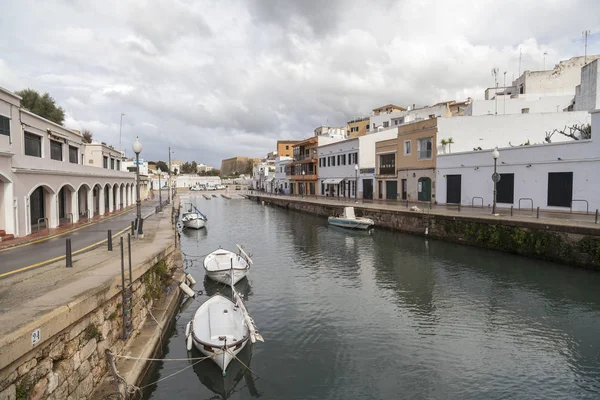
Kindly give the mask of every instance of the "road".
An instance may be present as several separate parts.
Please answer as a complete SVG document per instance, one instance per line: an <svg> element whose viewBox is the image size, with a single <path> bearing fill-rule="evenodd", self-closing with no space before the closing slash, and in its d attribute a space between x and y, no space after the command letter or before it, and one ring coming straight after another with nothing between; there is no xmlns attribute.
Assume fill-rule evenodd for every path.
<svg viewBox="0 0 600 400"><path fill-rule="evenodd" d="M70 238L73 252L94 244L107 238L107 231L110 229L113 235L131 225L131 221L135 220L136 213L135 208L123 214L82 228L72 232L47 240L23 245L8 249L0 252L0 276L9 272L42 263L48 260L65 255L66 238ZM153 212L158 203L158 199L142 205L142 216L144 217Z"/></svg>

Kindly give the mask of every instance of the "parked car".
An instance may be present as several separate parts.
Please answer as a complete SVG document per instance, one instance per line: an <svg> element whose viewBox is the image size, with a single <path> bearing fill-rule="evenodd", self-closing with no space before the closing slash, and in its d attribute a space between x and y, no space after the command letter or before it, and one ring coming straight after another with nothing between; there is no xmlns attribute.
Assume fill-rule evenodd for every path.
<svg viewBox="0 0 600 400"><path fill-rule="evenodd" d="M215 186L206 186L206 190L211 191L217 190Z"/></svg>
<svg viewBox="0 0 600 400"><path fill-rule="evenodd" d="M235 190L241 190L241 186L237 185L235 186Z"/></svg>
<svg viewBox="0 0 600 400"><path fill-rule="evenodd" d="M221 184L217 184L215 187L216 190L224 190L226 187L225 186Z"/></svg>

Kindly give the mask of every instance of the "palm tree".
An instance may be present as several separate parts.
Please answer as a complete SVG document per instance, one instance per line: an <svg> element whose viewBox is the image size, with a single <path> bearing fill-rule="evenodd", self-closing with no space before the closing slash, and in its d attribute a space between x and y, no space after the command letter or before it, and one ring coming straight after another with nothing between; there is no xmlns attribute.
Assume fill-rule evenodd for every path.
<svg viewBox="0 0 600 400"><path fill-rule="evenodd" d="M451 144L455 143L453 142L453 138L451 136L450 139L449 137L447 141L449 148L449 153L451 153Z"/></svg>
<svg viewBox="0 0 600 400"><path fill-rule="evenodd" d="M446 149L446 144L447 146L448 142L446 139L442 139L441 142L440 142L443 148L443 152L445 153Z"/></svg>

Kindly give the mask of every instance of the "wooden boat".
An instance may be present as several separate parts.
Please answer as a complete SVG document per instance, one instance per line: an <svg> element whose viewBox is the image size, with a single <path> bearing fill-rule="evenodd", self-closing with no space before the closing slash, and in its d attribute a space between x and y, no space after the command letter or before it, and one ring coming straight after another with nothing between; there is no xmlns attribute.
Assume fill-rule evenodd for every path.
<svg viewBox="0 0 600 400"><path fill-rule="evenodd" d="M194 346L203 354L210 358L221 368L224 377L228 365L249 342L264 341L248 312L242 298L235 289L233 281L231 279L232 300L218 293L212 296L198 308L192 319L186 326L186 344L188 352ZM229 275L233 278L233 272Z"/></svg>
<svg viewBox="0 0 600 400"><path fill-rule="evenodd" d="M328 219L328 224L335 226L350 229L355 229L366 230L371 228L374 226L374 222L372 219L360 217L356 217L354 211L354 207L344 207L343 215L335 217L330 216Z"/></svg>
<svg viewBox="0 0 600 400"><path fill-rule="evenodd" d="M186 228L200 229L205 227L208 218L195 207L192 206L188 209L191 210L182 214L181 220L183 224Z"/></svg>
<svg viewBox="0 0 600 400"><path fill-rule="evenodd" d="M238 250L237 254L230 251L219 248L206 256L203 262L207 277L215 281L227 284L233 279L233 284L235 284L248 275L250 267L253 263L251 259L238 244L236 245ZM233 273L233 277L229 276Z"/></svg>

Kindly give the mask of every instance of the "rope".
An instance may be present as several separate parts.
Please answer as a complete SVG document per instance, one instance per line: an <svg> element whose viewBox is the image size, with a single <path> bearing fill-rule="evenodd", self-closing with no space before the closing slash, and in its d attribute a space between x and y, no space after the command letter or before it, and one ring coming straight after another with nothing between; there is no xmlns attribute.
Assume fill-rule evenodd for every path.
<svg viewBox="0 0 600 400"><path fill-rule="evenodd" d="M203 360L207 358L212 358L210 357L206 357L184 358L148 358L136 357L124 355L116 355L115 353L114 357L118 358L134 360L149 361L192 361Z"/></svg>
<svg viewBox="0 0 600 400"><path fill-rule="evenodd" d="M178 374L190 368L203 361L207 359L212 358L211 356L207 356L200 359L194 363L188 366L184 367L184 368L169 375L149 384L136 388L139 390L141 390L165 380Z"/></svg>

